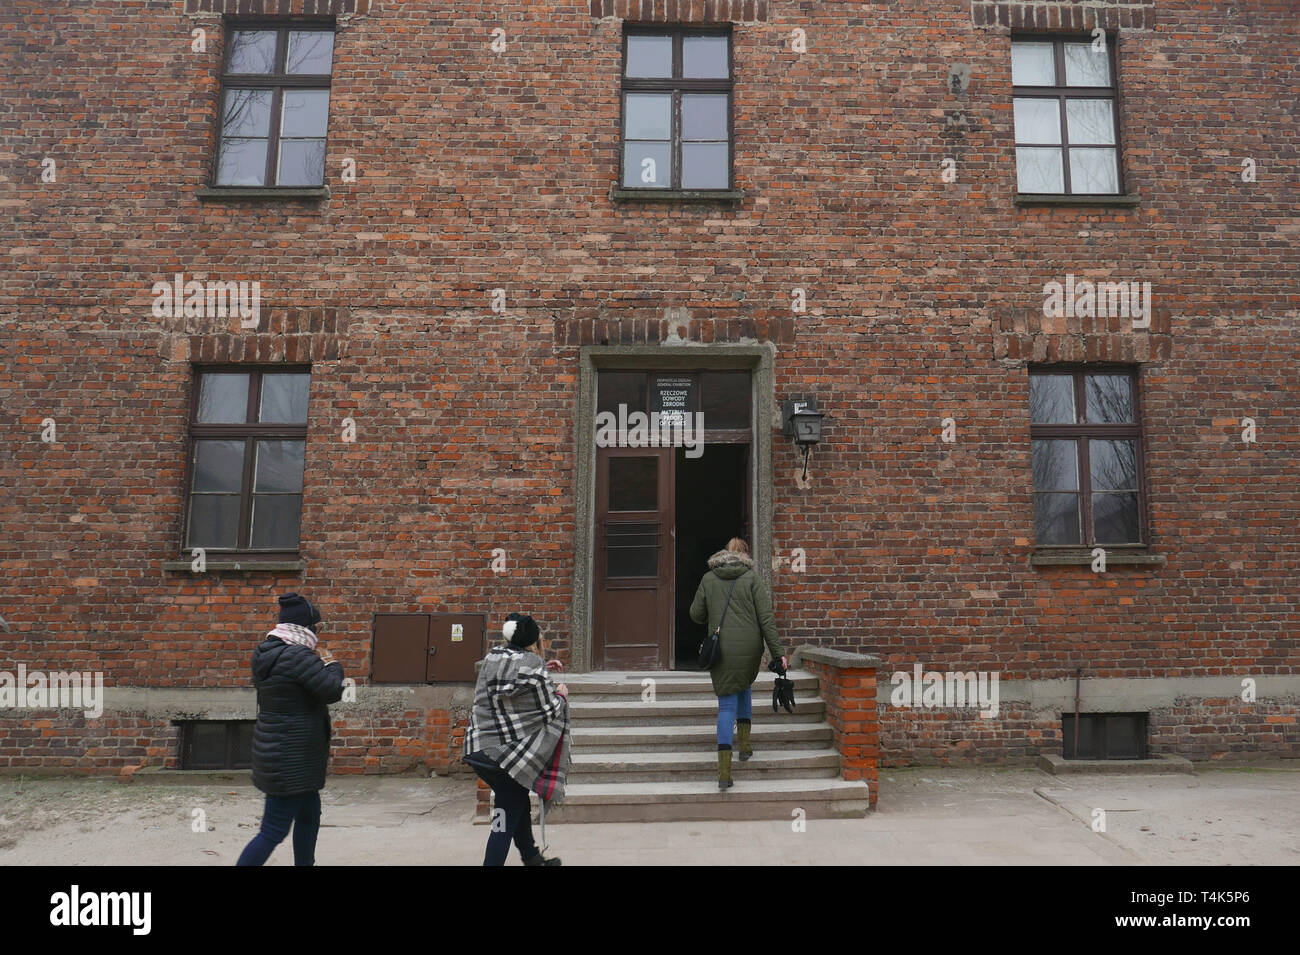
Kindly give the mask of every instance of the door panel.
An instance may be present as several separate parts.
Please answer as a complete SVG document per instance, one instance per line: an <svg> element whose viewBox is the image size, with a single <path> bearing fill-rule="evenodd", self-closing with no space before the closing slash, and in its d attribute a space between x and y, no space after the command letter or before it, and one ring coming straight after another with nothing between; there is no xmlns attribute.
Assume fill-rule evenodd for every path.
<svg viewBox="0 0 1300 955"><path fill-rule="evenodd" d="M673 514L672 448L598 448L593 626L593 666L599 669L666 669L669 665L669 648L674 519Z"/></svg>

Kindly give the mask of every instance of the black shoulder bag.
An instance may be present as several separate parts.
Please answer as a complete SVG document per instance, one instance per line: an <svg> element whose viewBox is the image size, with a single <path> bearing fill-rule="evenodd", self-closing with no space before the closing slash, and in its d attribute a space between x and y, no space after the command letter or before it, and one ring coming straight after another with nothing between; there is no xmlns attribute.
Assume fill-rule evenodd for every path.
<svg viewBox="0 0 1300 955"><path fill-rule="evenodd" d="M733 578L717 628L704 639L700 645L698 662L701 669L710 670L719 662L721 657L720 642L720 633L726 614L732 594L739 578Z"/></svg>

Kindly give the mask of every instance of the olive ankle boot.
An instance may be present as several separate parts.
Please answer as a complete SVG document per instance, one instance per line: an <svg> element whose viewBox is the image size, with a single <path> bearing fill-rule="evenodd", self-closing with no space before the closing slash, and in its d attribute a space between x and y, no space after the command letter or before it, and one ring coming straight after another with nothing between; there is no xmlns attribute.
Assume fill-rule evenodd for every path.
<svg viewBox="0 0 1300 955"><path fill-rule="evenodd" d="M732 757L732 751L730 747L720 743L718 751L718 786L720 790L725 790L734 786L731 775Z"/></svg>
<svg viewBox="0 0 1300 955"><path fill-rule="evenodd" d="M751 738L751 720L738 720L736 731L736 746L740 761L748 761L753 755L753 748Z"/></svg>

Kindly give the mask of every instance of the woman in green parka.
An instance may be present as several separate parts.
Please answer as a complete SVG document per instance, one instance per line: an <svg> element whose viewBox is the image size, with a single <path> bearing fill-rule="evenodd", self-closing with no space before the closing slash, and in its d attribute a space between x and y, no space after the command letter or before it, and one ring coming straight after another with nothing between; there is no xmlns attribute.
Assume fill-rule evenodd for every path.
<svg viewBox="0 0 1300 955"><path fill-rule="evenodd" d="M731 769L733 732L741 761L749 759L753 752L751 737L752 709L751 689L759 671L764 644L774 659L780 658L784 668L788 663L777 635L770 597L754 567L745 542L734 537L725 548L708 559L709 571L701 581L690 610L692 620L706 625L710 634L722 622L719 659L710 672L714 691L719 699L717 727L719 789L732 787Z"/></svg>

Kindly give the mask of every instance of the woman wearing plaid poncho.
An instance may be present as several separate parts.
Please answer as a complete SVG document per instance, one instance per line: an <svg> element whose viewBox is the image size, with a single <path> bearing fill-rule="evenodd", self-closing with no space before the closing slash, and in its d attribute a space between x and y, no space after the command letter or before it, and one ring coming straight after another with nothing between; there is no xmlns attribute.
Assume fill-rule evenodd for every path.
<svg viewBox="0 0 1300 955"><path fill-rule="evenodd" d="M560 865L559 858L545 859L533 839L529 792L538 792L544 807L561 802L569 759L569 717L566 685L552 686L548 671L562 668L558 661L543 662L539 627L531 616L512 613L502 629L508 643L492 649L483 661L477 681L470 724L466 732L464 760L494 792L494 811L483 865L504 865L512 839L525 865Z"/></svg>

